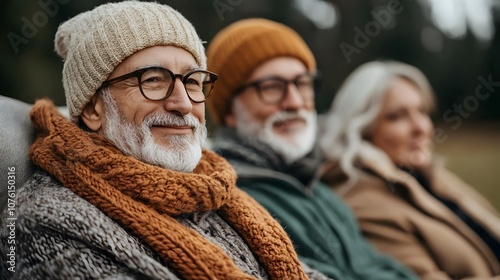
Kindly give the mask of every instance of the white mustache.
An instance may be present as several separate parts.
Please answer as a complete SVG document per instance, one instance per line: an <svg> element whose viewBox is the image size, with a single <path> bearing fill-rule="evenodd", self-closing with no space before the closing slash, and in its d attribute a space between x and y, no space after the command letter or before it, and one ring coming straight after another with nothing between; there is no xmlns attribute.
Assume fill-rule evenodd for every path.
<svg viewBox="0 0 500 280"><path fill-rule="evenodd" d="M192 128L198 128L201 124L195 117L191 115L182 116L170 113L156 112L158 113L153 113L149 115L144 119L143 124L144 125L150 128L153 126L188 126Z"/></svg>
<svg viewBox="0 0 500 280"><path fill-rule="evenodd" d="M305 112L301 110L300 111L294 112L278 112L271 116L269 121L273 124L277 122L282 122L290 120L293 120L298 118L303 120L305 121L307 117L305 116Z"/></svg>

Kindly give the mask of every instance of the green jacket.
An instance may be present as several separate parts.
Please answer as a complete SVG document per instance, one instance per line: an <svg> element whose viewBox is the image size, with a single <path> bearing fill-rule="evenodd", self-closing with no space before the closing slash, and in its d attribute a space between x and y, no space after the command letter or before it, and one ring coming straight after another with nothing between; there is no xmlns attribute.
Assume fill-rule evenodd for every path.
<svg viewBox="0 0 500 280"><path fill-rule="evenodd" d="M324 184L313 179L307 186L296 178L296 174L288 169L288 173L276 171L283 167L276 160L277 155L272 155L273 159L264 160L270 157L270 150L260 144L254 143L252 139L240 139L228 130L223 130L214 143L214 149L227 159L233 166L238 174L238 186L247 192L260 203L279 221L291 238L301 261L318 270L331 278L342 280L366 280L417 279L415 275L408 269L388 256L383 255L374 249L363 237L353 214L346 204ZM301 169L296 173L304 173ZM272 161L275 163L266 164Z"/></svg>
<svg viewBox="0 0 500 280"><path fill-rule="evenodd" d="M345 280L354 279L378 279L382 280L399 279L417 279L407 269L390 258L379 253L365 240L361 234L354 216L346 205L324 184L318 181L312 188L307 189L296 179L281 173L254 167L244 167L240 165L238 169L238 186L247 192L267 209L283 226L293 241L297 252L302 261L332 278Z"/></svg>

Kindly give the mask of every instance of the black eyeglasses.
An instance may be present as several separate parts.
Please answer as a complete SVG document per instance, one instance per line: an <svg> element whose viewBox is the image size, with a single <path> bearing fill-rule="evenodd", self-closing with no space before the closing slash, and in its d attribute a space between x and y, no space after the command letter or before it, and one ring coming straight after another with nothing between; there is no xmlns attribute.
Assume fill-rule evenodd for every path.
<svg viewBox="0 0 500 280"><path fill-rule="evenodd" d="M276 76L268 77L240 86L233 93L233 97L240 94L249 87L254 87L261 101L268 104L277 104L281 102L285 99L288 92L288 85L293 82L304 101L309 102L313 101L314 97L314 93L319 83L318 73L305 73L297 76L292 80L287 80L281 77Z"/></svg>
<svg viewBox="0 0 500 280"><path fill-rule="evenodd" d="M201 103L205 101L210 95L213 89L218 76L217 74L203 70L194 70L189 72L185 75L175 74L171 71L163 67L154 66L137 70L127 74L105 81L99 89L104 88L116 83L132 78L137 78L138 85L141 93L146 99L156 101L163 100L169 97L173 90L177 78L180 78L183 84L189 98L192 102Z"/></svg>

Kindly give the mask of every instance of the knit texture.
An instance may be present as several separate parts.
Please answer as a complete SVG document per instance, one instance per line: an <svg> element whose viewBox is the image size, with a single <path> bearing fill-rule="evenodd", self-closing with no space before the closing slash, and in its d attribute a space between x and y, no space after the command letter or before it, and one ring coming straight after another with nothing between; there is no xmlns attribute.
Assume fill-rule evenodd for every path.
<svg viewBox="0 0 500 280"><path fill-rule="evenodd" d="M94 206L65 187L52 176L44 171L37 171L18 191L16 213L16 266L15 273L7 269L6 257L12 244L8 244L10 231L7 226L11 220L8 211L4 211L0 223L0 279L56 280L79 279L141 279L178 280L174 270L166 263L146 244ZM218 215L217 210L174 217L183 225L196 231L221 248L231 257L241 270L260 280L269 279L263 267L259 263L244 240Z"/></svg>
<svg viewBox="0 0 500 280"><path fill-rule="evenodd" d="M256 202L246 194L234 187L236 178L234 171L225 160L211 152L204 150L202 159L193 173L181 173L146 164L135 159L124 155L105 139L97 134L84 132L74 124L64 119L48 100L40 100L33 107L31 113L32 123L42 132L30 151L30 157L34 163L54 176L65 186L95 206L145 242L182 277L188 279L254 279L238 268L227 254L196 232L187 228L173 218L178 215L217 210L223 218L238 232L267 271L271 279L307 279L294 251L293 247L286 234L276 221Z"/></svg>
<svg viewBox="0 0 500 280"><path fill-rule="evenodd" d="M237 87L243 84L257 67L268 60L283 56L293 57L302 61L309 71L313 71L317 68L313 54L299 34L292 29L282 24L265 19L256 18L242 20L232 24L220 31L213 39L207 49L207 59L209 69L219 74L217 85L214 89L215 98L207 100L208 107L213 121L218 124L223 124L225 116L230 112L231 98Z"/></svg>
<svg viewBox="0 0 500 280"><path fill-rule="evenodd" d="M84 107L102 84L119 64L126 58L136 52L149 47L161 45L169 45L181 48L192 54L200 68L206 68L206 58L203 45L191 23L178 12L169 6L151 2L127 1L123 2L104 4L74 17L60 25L55 37L55 50L64 61L63 74L63 84L71 120L76 122Z"/></svg>

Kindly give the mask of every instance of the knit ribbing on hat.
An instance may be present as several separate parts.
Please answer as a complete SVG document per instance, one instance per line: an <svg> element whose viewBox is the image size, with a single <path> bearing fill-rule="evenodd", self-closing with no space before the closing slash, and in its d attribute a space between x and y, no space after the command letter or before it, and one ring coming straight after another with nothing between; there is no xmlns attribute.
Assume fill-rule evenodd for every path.
<svg viewBox="0 0 500 280"><path fill-rule="evenodd" d="M175 10L168 6L150 2L127 1L118 3L111 3L99 6L93 10L80 14L60 25L55 38L55 51L64 59L63 76L63 84L70 115L72 121L77 121L84 107L115 68L125 59L136 52L149 47L163 45L169 45L181 48L191 53L201 68L206 68L206 58L202 43L191 23Z"/></svg>
<svg viewBox="0 0 500 280"><path fill-rule="evenodd" d="M207 51L208 68L220 75L211 99L206 100L213 121L218 124L223 124L225 116L230 113L231 98L236 88L244 83L254 70L264 62L277 57L293 57L302 61L309 71L316 70L316 62L311 51L299 34L292 29L282 24L265 19L245 19L232 24L221 30L213 39L209 45Z"/></svg>

